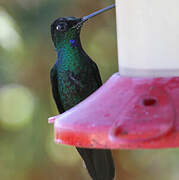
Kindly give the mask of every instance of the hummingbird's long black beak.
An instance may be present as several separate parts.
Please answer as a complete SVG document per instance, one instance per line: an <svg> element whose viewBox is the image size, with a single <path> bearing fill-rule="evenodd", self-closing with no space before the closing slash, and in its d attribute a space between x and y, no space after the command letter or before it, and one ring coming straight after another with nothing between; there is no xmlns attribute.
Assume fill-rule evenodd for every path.
<svg viewBox="0 0 179 180"><path fill-rule="evenodd" d="M93 17L102 13L115 7L115 4L111 4L113 5L108 6L105 8L99 10L89 15L82 17L82 22L84 22Z"/></svg>

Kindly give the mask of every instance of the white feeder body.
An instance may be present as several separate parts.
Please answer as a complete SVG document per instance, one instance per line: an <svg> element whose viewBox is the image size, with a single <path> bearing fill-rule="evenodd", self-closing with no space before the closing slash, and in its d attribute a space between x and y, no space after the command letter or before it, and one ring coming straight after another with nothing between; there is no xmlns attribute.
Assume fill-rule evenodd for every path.
<svg viewBox="0 0 179 180"><path fill-rule="evenodd" d="M116 0L117 22L118 44L119 71L122 76L157 77L179 76L179 0Z"/></svg>

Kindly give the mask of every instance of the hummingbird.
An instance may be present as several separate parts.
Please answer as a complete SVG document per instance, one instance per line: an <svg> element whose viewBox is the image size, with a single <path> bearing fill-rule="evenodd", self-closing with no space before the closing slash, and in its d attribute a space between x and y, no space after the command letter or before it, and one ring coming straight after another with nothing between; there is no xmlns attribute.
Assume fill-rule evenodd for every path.
<svg viewBox="0 0 179 180"><path fill-rule="evenodd" d="M81 18L71 17L62 17L55 20L51 25L51 32L52 40L54 44L57 54L57 58L56 62L52 68L50 72L50 77L53 97L57 106L59 113L62 113L66 111L81 102L99 88L102 84L100 74L98 68L96 64L88 55L84 50L81 43L80 38L80 32L84 22L93 17L110 9L115 7L114 4L102 9L97 11L87 16ZM114 180L115 170L111 151L107 149L99 149L77 148L77 150L84 161L89 174L93 180Z"/></svg>

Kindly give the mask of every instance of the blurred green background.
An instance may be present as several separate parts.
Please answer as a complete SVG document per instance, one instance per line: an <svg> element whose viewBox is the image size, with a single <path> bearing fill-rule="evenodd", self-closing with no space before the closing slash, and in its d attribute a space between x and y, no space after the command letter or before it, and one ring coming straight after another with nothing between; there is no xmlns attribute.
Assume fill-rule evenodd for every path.
<svg viewBox="0 0 179 180"><path fill-rule="evenodd" d="M88 180L90 179L78 154L74 148L55 144L53 140L53 126L47 123L48 117L58 114L51 94L49 78L49 71L56 59L56 54L50 36L50 24L57 18L61 16L74 16L81 17L110 4L115 1L105 0L13 0L1 0L0 3L0 180ZM175 180L179 179L178 166L179 168L179 157L177 148L168 150L122 151L114 151L115 160L117 169L117 179L126 180L147 180L152 179ZM98 64L102 77L105 82L113 73L117 71L116 29L115 22L115 10L111 11L100 16L93 18L83 26L81 37L84 48L93 60Z"/></svg>

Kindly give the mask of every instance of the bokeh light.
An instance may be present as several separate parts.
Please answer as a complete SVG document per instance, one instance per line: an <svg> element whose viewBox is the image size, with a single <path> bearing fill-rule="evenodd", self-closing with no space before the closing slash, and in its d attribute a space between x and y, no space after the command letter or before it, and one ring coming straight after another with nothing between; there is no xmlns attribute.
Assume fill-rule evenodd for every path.
<svg viewBox="0 0 179 180"><path fill-rule="evenodd" d="M1 7L0 8L0 25L1 29L0 34L0 46L7 50L12 50L20 48L21 44L21 38L17 30L16 29L17 26L16 26L15 22L11 16Z"/></svg>
<svg viewBox="0 0 179 180"><path fill-rule="evenodd" d="M5 129L14 130L18 130L22 128L26 125L32 120L33 114L35 107L35 99L31 92L26 88L20 85L14 84L10 84L0 88L0 126L1 126Z"/></svg>

